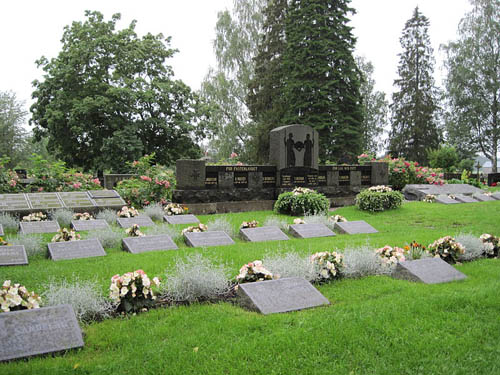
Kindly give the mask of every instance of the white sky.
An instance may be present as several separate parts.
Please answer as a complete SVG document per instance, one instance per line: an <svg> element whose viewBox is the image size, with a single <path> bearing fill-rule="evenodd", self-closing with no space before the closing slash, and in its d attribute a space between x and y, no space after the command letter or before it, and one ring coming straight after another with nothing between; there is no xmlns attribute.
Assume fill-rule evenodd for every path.
<svg viewBox="0 0 500 375"><path fill-rule="evenodd" d="M113 13L122 13L122 20L118 28L126 27L133 18L137 20L136 30L140 36L147 32L172 36L172 47L181 50L168 62L173 66L175 76L196 90L206 74L209 66L215 64L212 46L217 13L232 6L233 0L165 0L161 1L145 0L140 1L122 0L87 0L83 1L59 0L31 0L13 1L1 0L0 5L0 37L2 53L0 59L0 91L10 90L16 93L18 99L26 102L27 107L31 103L32 81L41 78L41 70L36 68L35 61L43 55L49 58L56 57L61 47L60 40L65 26L76 20L84 20L84 10L99 10L108 21ZM353 0L351 4L358 12L351 20L357 40L356 54L364 56L374 64L377 89L386 92L389 98L392 91L392 83L397 76L396 71L400 49L399 39L405 23L412 15L413 9L418 5L421 11L430 21L430 34L437 61L436 76L439 84L441 61L438 45L455 39L458 22L470 8L468 0Z"/></svg>

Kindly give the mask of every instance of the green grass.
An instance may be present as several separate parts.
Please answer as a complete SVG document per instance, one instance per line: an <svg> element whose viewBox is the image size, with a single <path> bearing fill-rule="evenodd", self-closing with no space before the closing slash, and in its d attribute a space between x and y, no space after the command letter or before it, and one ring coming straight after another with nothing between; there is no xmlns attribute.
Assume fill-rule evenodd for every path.
<svg viewBox="0 0 500 375"><path fill-rule="evenodd" d="M500 374L500 276L500 259L485 259L455 266L469 277L465 281L436 285L426 285L397 280L382 276L340 281L317 287L331 302L331 306L290 313L265 316L244 310L230 303L192 305L157 309L135 316L108 320L83 327L86 347L53 356L46 356L0 364L0 374L98 374L102 373L133 374L439 374ZM359 211L353 206L335 211L351 220L365 220L380 231L376 234L302 240L292 239L283 242L247 243L237 240L235 245L196 250L182 245L178 251L156 252L133 255L116 248L107 250L107 257L54 262L42 257L32 257L28 266L0 267L0 280L10 279L42 293L48 280L70 279L74 276L97 281L105 294L112 275L142 268L151 276L161 276L177 259L198 251L219 262L228 263L235 276L242 264L276 251L293 251L303 254L363 245L368 242L374 248L386 245L401 246L414 240L427 245L441 236L467 232L478 236L483 233L500 234L500 201L447 206L412 201L397 210L374 214ZM225 215L236 229L242 221L255 219L262 223L272 212L249 212ZM216 215L199 217L204 224Z"/></svg>

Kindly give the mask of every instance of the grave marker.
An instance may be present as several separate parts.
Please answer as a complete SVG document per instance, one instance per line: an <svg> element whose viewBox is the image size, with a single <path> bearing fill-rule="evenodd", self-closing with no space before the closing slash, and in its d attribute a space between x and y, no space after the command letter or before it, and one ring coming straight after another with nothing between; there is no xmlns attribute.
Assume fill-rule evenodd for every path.
<svg viewBox="0 0 500 375"><path fill-rule="evenodd" d="M462 203L476 203L479 201L469 196L463 195L456 195L455 198L458 201Z"/></svg>
<svg viewBox="0 0 500 375"><path fill-rule="evenodd" d="M60 198L66 207L71 208L93 208L94 206L93 202L91 201L89 196L87 192L62 192L58 194Z"/></svg>
<svg viewBox="0 0 500 375"><path fill-rule="evenodd" d="M334 228L341 232L339 233L352 235L353 234L359 234L378 233L378 230L377 230L369 224L362 220L360 221L335 222Z"/></svg>
<svg viewBox="0 0 500 375"><path fill-rule="evenodd" d="M30 193L26 195L32 209L39 209L44 210L62 208L63 204L59 197L57 193Z"/></svg>
<svg viewBox="0 0 500 375"><path fill-rule="evenodd" d="M0 224L0 236L4 236L4 232L2 224Z"/></svg>
<svg viewBox="0 0 500 375"><path fill-rule="evenodd" d="M460 203L460 202L447 196L448 195L439 195L435 198L435 202L437 203L446 204L456 204Z"/></svg>
<svg viewBox="0 0 500 375"><path fill-rule="evenodd" d="M489 196L485 194L477 194L473 195L473 198L481 202L490 201L495 201L495 199L490 196Z"/></svg>
<svg viewBox="0 0 500 375"><path fill-rule="evenodd" d="M493 198L496 200L500 200L500 192L495 192L497 193L492 193L491 196Z"/></svg>
<svg viewBox="0 0 500 375"><path fill-rule="evenodd" d="M93 220L73 220L71 221L71 225L74 229L76 231L82 231L97 230L106 229L110 228L108 223L103 219L97 219Z"/></svg>
<svg viewBox="0 0 500 375"><path fill-rule="evenodd" d="M161 250L174 250L178 249L178 248L174 241L167 235L156 235L152 236L128 237L122 240L124 250L131 252L129 253L137 254L145 252Z"/></svg>
<svg viewBox="0 0 500 375"><path fill-rule="evenodd" d="M189 232L184 234L185 240L187 245L191 247L205 247L216 246L231 245L235 243L228 234L222 231L209 231L205 232Z"/></svg>
<svg viewBox="0 0 500 375"><path fill-rule="evenodd" d="M184 224L199 223L199 219L194 215L190 214L185 214L187 215L166 215L164 216L164 220L169 224Z"/></svg>
<svg viewBox="0 0 500 375"><path fill-rule="evenodd" d="M106 253L98 239L91 239L87 240L70 241L49 243L48 242L48 247L50 258L55 261L61 260L72 259L86 258L90 257L105 256Z"/></svg>
<svg viewBox="0 0 500 375"><path fill-rule="evenodd" d="M265 315L269 314L293 311L325 305L331 304L317 289L304 279L296 277L297 278L285 278L276 280L239 284L237 293L239 302L242 306L248 309L259 312Z"/></svg>
<svg viewBox="0 0 500 375"><path fill-rule="evenodd" d="M24 246L20 245L15 245L11 246L0 246L0 266L21 265L28 265L28 260L26 252Z"/></svg>
<svg viewBox="0 0 500 375"><path fill-rule="evenodd" d="M57 221L41 221L39 222L20 222L20 229L22 234L27 234L56 233L60 229L59 225Z"/></svg>
<svg viewBox="0 0 500 375"><path fill-rule="evenodd" d="M123 228L127 228L132 227L132 225L136 224L140 227L154 226L155 224L154 223L149 216L140 215L135 217L129 218L117 218L117 223Z"/></svg>
<svg viewBox="0 0 500 375"><path fill-rule="evenodd" d="M272 241L283 240L289 240L287 235L281 231L281 229L275 226L263 226L265 227L248 228L244 228L240 229L240 233L241 237L247 241L254 242Z"/></svg>
<svg viewBox="0 0 500 375"><path fill-rule="evenodd" d="M93 191L88 191L89 196L93 199L99 199L116 198L120 198L120 195L114 190L91 190Z"/></svg>
<svg viewBox="0 0 500 375"><path fill-rule="evenodd" d="M294 236L300 238L307 238L324 237L335 236L335 233L329 229L326 225L322 224L295 224L290 226L290 233Z"/></svg>
<svg viewBox="0 0 500 375"><path fill-rule="evenodd" d="M29 210L30 208L29 203L26 198L25 194L0 194L0 211L6 211Z"/></svg>
<svg viewBox="0 0 500 375"><path fill-rule="evenodd" d="M398 263L392 274L393 278L425 283L426 284L431 284L442 283L459 280L464 280L466 276L444 261L439 258L428 258L426 259L422 259L402 262Z"/></svg>
<svg viewBox="0 0 500 375"><path fill-rule="evenodd" d="M61 351L84 346L82 334L73 309L71 305L61 305L57 306L47 307L37 309L0 313L0 361L4 361L36 355Z"/></svg>

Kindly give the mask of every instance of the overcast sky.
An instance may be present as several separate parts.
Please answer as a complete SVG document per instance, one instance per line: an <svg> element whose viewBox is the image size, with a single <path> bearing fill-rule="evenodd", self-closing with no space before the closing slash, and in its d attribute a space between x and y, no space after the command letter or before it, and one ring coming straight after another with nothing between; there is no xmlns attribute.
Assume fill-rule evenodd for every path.
<svg viewBox="0 0 500 375"><path fill-rule="evenodd" d="M133 19L137 20L136 31L141 35L147 32L172 36L172 47L181 50L168 62L173 66L176 78L181 79L194 89L198 89L210 65L215 64L212 46L217 13L232 6L233 0L165 0L161 1L99 0L72 1L68 0L34 0L10 1L2 0L0 4L0 32L2 54L0 60L0 91L13 91L27 106L31 103L32 81L41 78L41 71L36 68L35 61L43 55L49 58L56 57L61 47L60 40L65 26L76 20L84 20L84 10L98 10L104 14L107 21L113 13L122 13L122 20L118 28L126 27ZM439 45L455 39L458 22L471 7L468 0L353 0L351 4L358 13L351 18L357 40L356 54L364 56L374 64L377 89L386 92L389 96L393 89L392 84L395 78L400 48L399 39L405 23L412 15L413 9L418 5L421 11L430 21L429 32L437 61L436 78L439 84L442 55L439 51Z"/></svg>

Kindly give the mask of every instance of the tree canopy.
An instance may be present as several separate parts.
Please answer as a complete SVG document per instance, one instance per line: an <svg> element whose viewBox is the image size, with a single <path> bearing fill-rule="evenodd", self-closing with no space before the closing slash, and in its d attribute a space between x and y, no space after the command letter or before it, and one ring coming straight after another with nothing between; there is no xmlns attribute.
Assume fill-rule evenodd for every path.
<svg viewBox="0 0 500 375"><path fill-rule="evenodd" d="M37 63L44 72L43 80L32 83L35 89L32 96L35 101L31 108L32 120L36 137L48 136L48 148L69 165L89 170L108 169L116 171L124 171L126 161L134 160L145 154L155 153L157 162L168 165L181 157L194 157L200 154L199 148L194 141L196 137L201 137L205 119L205 107L196 95L181 81L172 79L173 71L165 62L177 51L169 48L170 38L149 33L139 38L134 30L136 22L121 30L116 30L116 24L120 19L120 14L116 14L107 22L100 12L85 11L85 22L75 22L65 27L62 39L62 49L55 59L40 58Z"/></svg>
<svg viewBox="0 0 500 375"><path fill-rule="evenodd" d="M23 127L25 119L27 114L23 107L24 107L23 103L17 100L15 93L9 91L5 92L0 92L0 158L7 157L11 160L6 165L10 168L15 167L18 162L23 159L22 152L27 141L27 132Z"/></svg>

